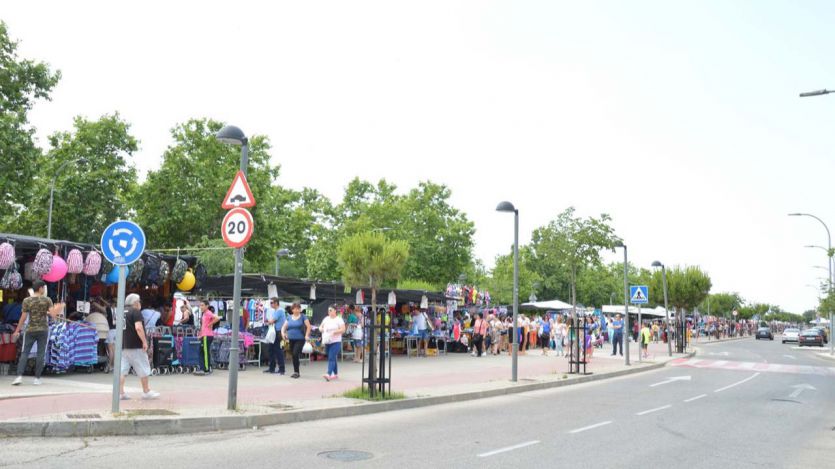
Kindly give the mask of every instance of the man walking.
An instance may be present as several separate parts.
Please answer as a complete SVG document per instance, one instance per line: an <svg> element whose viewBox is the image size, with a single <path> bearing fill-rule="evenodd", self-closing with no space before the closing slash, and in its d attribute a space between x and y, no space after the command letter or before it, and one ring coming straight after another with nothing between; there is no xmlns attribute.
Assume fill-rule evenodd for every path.
<svg viewBox="0 0 835 469"><path fill-rule="evenodd" d="M195 374L200 375L212 373L210 352L214 334L213 325L219 321L219 317L213 314L209 307L207 300L200 300L201 320L201 327L199 336L201 341L201 349L200 370ZM237 347L233 347L233 353L237 351Z"/></svg>
<svg viewBox="0 0 835 469"><path fill-rule="evenodd" d="M17 368L17 377L11 385L21 385L28 360L29 354L33 344L37 344L37 355L33 385L41 385L41 376L43 369L48 337L48 331L47 316L57 317L64 307L63 303L53 304L50 298L46 296L46 284L41 280L36 280L30 292L31 296L23 301L20 319L12 337L12 342L17 342L21 329L29 317L29 324L25 333Z"/></svg>
<svg viewBox="0 0 835 469"><path fill-rule="evenodd" d="M131 368L140 379L143 390L142 399L157 399L161 394L150 389L148 377L151 371L147 353L148 345L141 312L141 302L138 294L130 294L125 298L126 313L118 312L116 314L125 314L125 328L123 332L123 346L121 362L120 396L123 401L131 398L124 392L126 378Z"/></svg>
<svg viewBox="0 0 835 469"><path fill-rule="evenodd" d="M265 373L269 373L283 375L285 374L285 354L284 349L281 345L282 341L281 336L281 331L286 321L286 316L285 311L280 308L278 298L274 297L270 299L270 308L267 309L266 316L268 327L273 327L276 333L276 337L273 343L269 345L268 349L269 353L269 366ZM276 365L278 365L278 369L276 371Z"/></svg>
<svg viewBox="0 0 835 469"><path fill-rule="evenodd" d="M623 354L623 338L624 340L623 331L623 322L620 314L617 314L615 318L612 322L613 336L612 341L613 347L613 351L611 355L614 356L618 353L622 356Z"/></svg>

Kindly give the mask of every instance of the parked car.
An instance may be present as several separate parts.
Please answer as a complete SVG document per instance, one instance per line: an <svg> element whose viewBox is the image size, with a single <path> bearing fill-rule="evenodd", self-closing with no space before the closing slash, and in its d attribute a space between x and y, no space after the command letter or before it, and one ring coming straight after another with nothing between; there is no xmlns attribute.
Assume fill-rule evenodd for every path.
<svg viewBox="0 0 835 469"><path fill-rule="evenodd" d="M828 338L829 340L826 330L826 328L818 326L812 328L815 329L819 331L823 337L823 339L825 344L828 343Z"/></svg>
<svg viewBox="0 0 835 469"><path fill-rule="evenodd" d="M823 334L820 330L812 328L802 331L799 335L798 345L802 347L803 346L809 346L816 345L822 347L824 346L824 338Z"/></svg>
<svg viewBox="0 0 835 469"><path fill-rule="evenodd" d="M762 327L757 330L756 337L757 340L761 339L765 339L774 340L773 334L772 333L770 329L766 327Z"/></svg>
<svg viewBox="0 0 835 469"><path fill-rule="evenodd" d="M798 342L799 335L801 330L794 328L788 328L783 331L782 342L784 344L788 342Z"/></svg>

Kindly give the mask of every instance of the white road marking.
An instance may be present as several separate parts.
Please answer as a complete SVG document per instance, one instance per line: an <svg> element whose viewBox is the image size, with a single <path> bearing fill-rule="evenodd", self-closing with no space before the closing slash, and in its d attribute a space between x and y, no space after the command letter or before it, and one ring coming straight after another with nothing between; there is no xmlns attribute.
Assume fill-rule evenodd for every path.
<svg viewBox="0 0 835 469"><path fill-rule="evenodd" d="M607 421L599 423L596 424L581 428L573 430L568 433L573 434L574 434L582 432L607 425L613 423L612 421Z"/></svg>
<svg viewBox="0 0 835 469"><path fill-rule="evenodd" d="M683 401L683 402L687 403L695 401L702 398L707 397L707 394L703 394Z"/></svg>
<svg viewBox="0 0 835 469"><path fill-rule="evenodd" d="M640 412L635 415L640 416L641 416L658 411L667 409L672 407L672 405L668 405L664 406Z"/></svg>
<svg viewBox="0 0 835 469"><path fill-rule="evenodd" d="M792 355L782 355L785 357L790 359L797 360L795 359L797 358Z"/></svg>
<svg viewBox="0 0 835 469"><path fill-rule="evenodd" d="M795 398L799 397L801 393L805 390L816 390L816 388L815 387L808 384L799 384L801 385L797 385L791 386L796 389L795 390L790 396L790 398Z"/></svg>
<svg viewBox="0 0 835 469"><path fill-rule="evenodd" d="M484 458L507 452L526 447L534 445L540 443L539 439L526 442L522 443L512 446L484 453L477 455L477 457Z"/></svg>
<svg viewBox="0 0 835 469"><path fill-rule="evenodd" d="M650 387L654 387L670 383L677 381L689 381L693 378L690 376L681 376L679 377L673 377L661 382L656 383L651 385L648 386Z"/></svg>
<svg viewBox="0 0 835 469"><path fill-rule="evenodd" d="M753 375L745 379L740 381L724 387L716 390L713 392L717 393L721 392L739 385L749 381L755 378L761 374L758 372Z"/></svg>
<svg viewBox="0 0 835 469"><path fill-rule="evenodd" d="M711 367L715 367L720 368L728 364L728 361L722 360L721 360L714 362Z"/></svg>

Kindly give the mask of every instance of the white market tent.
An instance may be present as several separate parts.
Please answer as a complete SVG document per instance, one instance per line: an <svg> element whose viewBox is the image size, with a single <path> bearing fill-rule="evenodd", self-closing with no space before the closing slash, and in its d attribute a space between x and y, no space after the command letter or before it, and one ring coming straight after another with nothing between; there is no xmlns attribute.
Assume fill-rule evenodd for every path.
<svg viewBox="0 0 835 469"><path fill-rule="evenodd" d="M663 307L659 306L653 309L649 308L641 308L641 315L644 317L651 317L666 318L666 311ZM605 314L619 314L623 315L625 311L625 307L622 305L604 305L601 311ZM638 307L635 305L629 305L629 313L633 315L638 315ZM671 312L671 317L673 317L673 313Z"/></svg>
<svg viewBox="0 0 835 469"><path fill-rule="evenodd" d="M530 309L553 310L569 310L574 309L572 305L559 300L555 300L536 302L523 303L520 307L520 309Z"/></svg>

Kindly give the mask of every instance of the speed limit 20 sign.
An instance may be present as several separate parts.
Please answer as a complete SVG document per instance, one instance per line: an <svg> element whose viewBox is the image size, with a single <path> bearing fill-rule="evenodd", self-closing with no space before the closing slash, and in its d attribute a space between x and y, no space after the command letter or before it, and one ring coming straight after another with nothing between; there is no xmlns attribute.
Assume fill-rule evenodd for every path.
<svg viewBox="0 0 835 469"><path fill-rule="evenodd" d="M247 244L252 236L254 227L254 223L252 215L247 209L241 208L234 208L227 213L223 220L222 225L223 240L229 246L233 248L240 248Z"/></svg>

